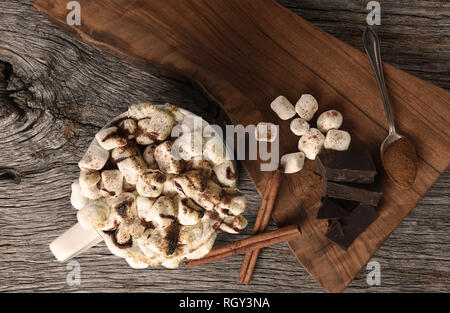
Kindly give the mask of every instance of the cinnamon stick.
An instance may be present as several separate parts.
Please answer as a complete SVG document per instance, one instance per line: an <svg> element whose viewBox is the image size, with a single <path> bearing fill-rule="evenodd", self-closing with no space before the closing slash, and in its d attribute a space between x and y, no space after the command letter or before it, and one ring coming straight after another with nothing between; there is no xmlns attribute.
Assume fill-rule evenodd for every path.
<svg viewBox="0 0 450 313"><path fill-rule="evenodd" d="M258 249L292 239L300 234L299 229L297 225L289 225L291 226L286 226L273 231L261 233L242 240L232 242L219 247L215 248L208 254L204 257L200 259L188 261L185 266L188 268L211 262L235 255Z"/></svg>
<svg viewBox="0 0 450 313"><path fill-rule="evenodd" d="M271 178L268 182L266 186L258 212L257 218L253 230L253 234L258 233L264 231L267 227L270 221L271 216L275 201L281 184L282 176L282 170L278 170L273 173ZM259 249L253 251L247 252L244 258L239 277L239 281L244 283L249 284L254 270L259 253Z"/></svg>

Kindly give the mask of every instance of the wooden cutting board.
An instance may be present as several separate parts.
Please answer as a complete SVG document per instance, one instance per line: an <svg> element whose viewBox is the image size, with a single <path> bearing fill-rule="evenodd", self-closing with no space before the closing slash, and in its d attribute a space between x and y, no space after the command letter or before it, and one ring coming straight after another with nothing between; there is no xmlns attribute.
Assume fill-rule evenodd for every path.
<svg viewBox="0 0 450 313"><path fill-rule="evenodd" d="M353 144L365 144L379 163L378 147L387 133L387 123L378 89L366 55L317 28L271 0L245 1L240 0L168 1L92 0L77 0L81 5L81 26L70 26L66 24L67 0L35 0L34 6L53 22L77 35L87 43L109 52L159 77L189 81L202 90L209 99L221 105L234 124L255 124L260 121L279 123L281 137L280 150L282 154L296 151L298 138L289 131L289 121L280 121L268 106L272 99L282 94L295 103L302 93L311 93L319 100L319 112L334 108L342 112L344 119L343 128L352 134ZM314 174L315 164L310 160L301 173L287 176L282 185L273 217L279 226L299 221L303 232L301 237L289 242L291 249L306 270L330 292L340 292L348 285L390 234L409 213L449 164L450 148L450 93L386 64L385 75L398 129L414 141L419 155L418 176L413 188L407 191L400 191L380 174L384 196L379 208L380 218L361 235L346 253L324 237L326 223L315 218L319 204L321 180ZM263 189L268 173L259 171L259 161L243 161L244 165L259 191Z"/></svg>

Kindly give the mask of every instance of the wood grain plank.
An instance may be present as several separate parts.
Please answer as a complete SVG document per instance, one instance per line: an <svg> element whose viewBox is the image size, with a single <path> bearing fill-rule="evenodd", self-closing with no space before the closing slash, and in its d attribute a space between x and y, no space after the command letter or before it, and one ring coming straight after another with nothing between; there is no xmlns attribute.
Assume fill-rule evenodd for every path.
<svg viewBox="0 0 450 313"><path fill-rule="evenodd" d="M8 96L5 101L0 100L0 141L2 148L0 166L13 166L22 172L25 180L18 186L9 181L0 181L0 290L5 291L55 291L78 292L97 291L152 292L191 291L266 292L302 292L323 290L297 263L286 244L263 250L251 286L243 286L236 283L236 277L229 273L239 273L241 258L236 257L203 267L197 271L154 269L143 271L132 270L121 260L110 255L103 244L77 259L82 268L82 282L80 286L66 285L67 268L53 259L47 244L75 221L75 212L69 204L69 188L71 181L77 177L76 163L96 130L130 103L147 100L159 103L172 102L204 115L217 109L213 106L204 107L200 99L181 84L170 85L111 56L88 46L58 30L35 12L28 0L7 0L0 3L0 59L12 63L14 73L8 76L8 93L0 87L0 95ZM407 292L436 291L447 292L450 266L448 203L449 175L447 171L377 252L373 258L381 264L382 278L381 286L368 286L366 282L367 271L363 269L346 291L351 292ZM388 36L389 44L384 45L383 58L386 54L404 69L419 69L415 73L444 86L448 54L445 50L434 51L433 55L421 52L446 29L439 10L425 11L432 1L421 2L409 1L401 7L402 16L392 15L388 18L394 29L384 23L379 31ZM307 17L341 38L358 46L361 35L350 37L346 33L357 34L365 17L364 12L355 12L361 20L352 17L352 2L335 3L342 9L336 14L333 8L334 2L315 1L296 2L291 8L299 12L306 11ZM259 199L248 176L243 171L239 182L249 200L247 218L253 222ZM426 16L434 16L441 28L421 25L422 36L428 36L426 40L413 40L415 33L414 23L420 24L422 18L408 15L415 10ZM58 127L53 127L38 138L32 139L39 134L32 128L49 129L38 121L45 118L45 124L57 123ZM396 9L396 3L383 0L383 14ZM219 244L235 237L219 237ZM402 43L410 41L408 49L402 49ZM412 26L402 23L402 18L408 19ZM325 2L329 5L320 11ZM0 86L6 85L0 78ZM22 112L20 116L10 112Z"/></svg>

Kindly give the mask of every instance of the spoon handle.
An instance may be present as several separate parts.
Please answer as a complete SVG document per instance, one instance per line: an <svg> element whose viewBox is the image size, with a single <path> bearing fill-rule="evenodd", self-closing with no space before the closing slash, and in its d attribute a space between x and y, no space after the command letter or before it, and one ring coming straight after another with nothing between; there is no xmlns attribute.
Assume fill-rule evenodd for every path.
<svg viewBox="0 0 450 313"><path fill-rule="evenodd" d="M389 101L387 94L384 78L382 64L380 53L380 49L379 40L375 32L371 27L367 27L363 35L363 41L364 47L371 63L381 94L387 117L389 129L389 133L395 132L395 129L393 117Z"/></svg>

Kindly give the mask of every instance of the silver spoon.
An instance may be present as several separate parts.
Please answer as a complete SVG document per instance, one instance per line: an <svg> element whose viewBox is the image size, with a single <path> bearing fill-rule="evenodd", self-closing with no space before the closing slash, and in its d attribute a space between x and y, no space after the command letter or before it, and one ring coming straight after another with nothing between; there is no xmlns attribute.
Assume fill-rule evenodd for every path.
<svg viewBox="0 0 450 313"><path fill-rule="evenodd" d="M384 78L381 58L380 53L380 47L379 40L375 31L371 28L367 27L363 35L363 44L374 71L375 75L381 94L384 106L386 112L389 130L389 134L383 141L380 148L381 160L383 161L383 154L390 145L396 141L403 138L408 141L412 149L414 149L414 147L410 141L404 136L396 132L394 121L386 89ZM398 183L390 174L385 165L384 166L388 175L394 182Z"/></svg>

